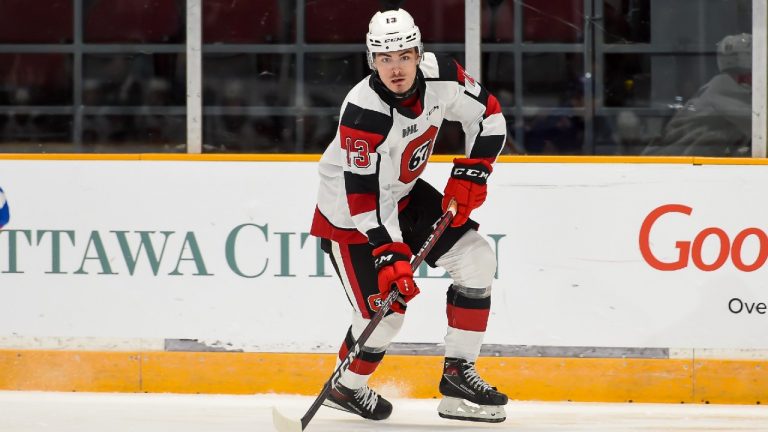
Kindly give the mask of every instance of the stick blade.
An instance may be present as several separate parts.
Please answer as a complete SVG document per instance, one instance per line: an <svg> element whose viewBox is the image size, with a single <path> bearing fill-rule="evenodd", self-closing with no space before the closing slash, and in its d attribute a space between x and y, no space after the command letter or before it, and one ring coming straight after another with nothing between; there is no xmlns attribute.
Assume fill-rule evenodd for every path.
<svg viewBox="0 0 768 432"><path fill-rule="evenodd" d="M302 426L300 421L292 419L284 415L274 406L272 410L273 418L273 423L276 429L280 432L302 432L303 430Z"/></svg>

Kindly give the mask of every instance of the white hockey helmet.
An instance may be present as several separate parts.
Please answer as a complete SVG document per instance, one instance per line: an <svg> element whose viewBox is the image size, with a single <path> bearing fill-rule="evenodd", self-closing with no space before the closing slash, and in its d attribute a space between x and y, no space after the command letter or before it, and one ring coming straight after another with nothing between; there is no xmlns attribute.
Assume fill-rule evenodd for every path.
<svg viewBox="0 0 768 432"><path fill-rule="evenodd" d="M718 67L721 72L750 72L752 68L752 34L743 33L736 35L729 35L722 39L717 45L717 59Z"/></svg>
<svg viewBox="0 0 768 432"><path fill-rule="evenodd" d="M374 53L389 52L402 50L415 47L417 48L419 57L423 54L423 48L420 31L416 25L411 15L406 11L402 9L379 11L372 18L369 24L369 30L366 37L367 53L369 68L374 69L373 59Z"/></svg>

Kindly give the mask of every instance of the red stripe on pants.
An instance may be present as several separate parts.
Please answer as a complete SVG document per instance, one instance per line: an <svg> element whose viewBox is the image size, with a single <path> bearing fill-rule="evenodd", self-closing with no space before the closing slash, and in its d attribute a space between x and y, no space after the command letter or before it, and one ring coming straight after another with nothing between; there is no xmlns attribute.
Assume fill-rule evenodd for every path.
<svg viewBox="0 0 768 432"><path fill-rule="evenodd" d="M376 369L381 361L372 362L366 361L359 358L355 358L352 362L348 370L349 370L360 375L371 375ZM339 360L343 361L346 357L348 353L348 349L345 342L343 343L339 352Z"/></svg>
<svg viewBox="0 0 768 432"><path fill-rule="evenodd" d="M483 332L486 330L490 309L468 309L458 307L448 304L446 308L446 313L448 320L448 325L453 328L470 331Z"/></svg>

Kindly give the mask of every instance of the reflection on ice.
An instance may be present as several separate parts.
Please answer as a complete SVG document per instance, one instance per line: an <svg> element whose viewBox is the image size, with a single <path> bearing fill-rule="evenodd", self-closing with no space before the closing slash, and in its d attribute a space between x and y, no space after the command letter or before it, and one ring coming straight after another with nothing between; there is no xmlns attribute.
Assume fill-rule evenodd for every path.
<svg viewBox="0 0 768 432"><path fill-rule="evenodd" d="M246 396L212 395L10 392L0 392L0 430L16 432L105 432L260 432L273 431L272 406L278 406L285 415L300 418L314 398L301 396L261 395ZM438 400L419 400L393 399L395 408L391 418L381 422L367 421L329 408L321 408L306 430L310 432L348 432L355 431L426 432L430 431L463 432L487 430L525 432L577 431L602 432L641 431L646 432L706 431L710 432L765 431L768 424L768 408L757 406L567 403L510 402L507 408L508 420L499 424L486 424L452 421L438 417L436 410Z"/></svg>

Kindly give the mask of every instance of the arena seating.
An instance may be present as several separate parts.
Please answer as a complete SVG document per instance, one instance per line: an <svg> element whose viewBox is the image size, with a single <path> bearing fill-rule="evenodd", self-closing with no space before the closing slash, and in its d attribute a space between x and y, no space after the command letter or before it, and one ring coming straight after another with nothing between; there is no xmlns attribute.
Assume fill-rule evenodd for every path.
<svg viewBox="0 0 768 432"><path fill-rule="evenodd" d="M182 2L175 0L143 0L143 3L132 0L94 0L84 12L84 38L86 42L93 43L168 43L179 42L183 39L184 29L184 11Z"/></svg>

